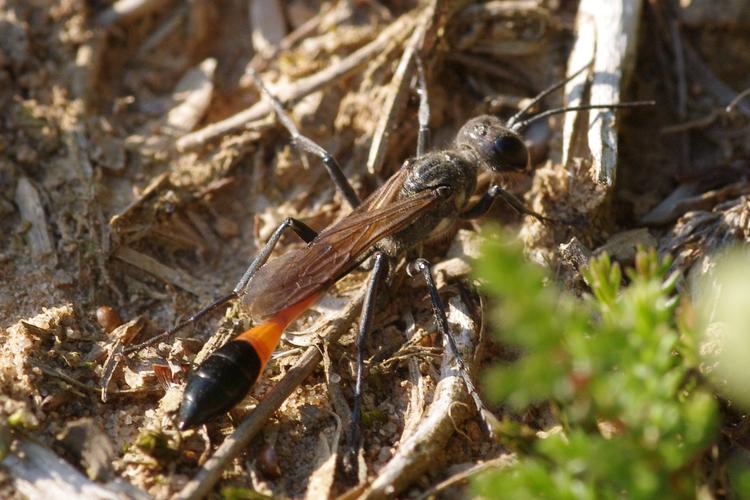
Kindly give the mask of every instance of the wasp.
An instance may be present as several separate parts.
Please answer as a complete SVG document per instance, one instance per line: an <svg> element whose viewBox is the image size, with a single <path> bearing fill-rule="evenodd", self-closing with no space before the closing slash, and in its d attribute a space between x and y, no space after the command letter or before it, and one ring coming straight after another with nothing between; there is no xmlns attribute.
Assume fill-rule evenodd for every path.
<svg viewBox="0 0 750 500"><path fill-rule="evenodd" d="M475 219L487 213L497 198L503 199L520 212L546 222L551 220L526 208L519 200L495 183L473 203L479 172L488 171L493 174L526 173L530 168L530 155L521 133L529 124L553 114L582 109L630 107L653 103L639 102L551 109L524 119L531 108L585 69L543 91L506 122L490 114L472 118L461 127L451 145L443 150L427 151L429 109L422 65L417 61L420 102L417 154L403 164L383 185L362 201L348 182L335 158L311 139L301 134L280 103L254 73L255 84L271 103L277 118L288 131L297 147L320 158L337 189L353 209L346 217L317 232L298 219L287 218L279 225L231 292L168 331L125 352L131 352L173 333L232 299L241 300L242 310L262 322L235 337L214 352L189 375L179 414L179 427L183 430L201 425L231 409L245 397L262 373L287 326L312 305L332 285L370 258L372 264L356 338L357 364L350 444L358 447L360 410L364 370L363 345L371 323L378 287L396 261L420 244L443 235L460 220ZM423 258L417 258L406 265L409 275L421 275L427 286L438 330L456 360L468 390L479 407L481 402L452 336L429 262ZM290 229L306 242L305 246L270 260L269 256L284 232Z"/></svg>

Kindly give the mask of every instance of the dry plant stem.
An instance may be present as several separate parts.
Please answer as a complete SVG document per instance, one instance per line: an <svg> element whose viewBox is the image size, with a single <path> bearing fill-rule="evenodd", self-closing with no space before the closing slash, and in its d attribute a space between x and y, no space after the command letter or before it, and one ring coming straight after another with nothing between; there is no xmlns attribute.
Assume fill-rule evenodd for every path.
<svg viewBox="0 0 750 500"><path fill-rule="evenodd" d="M409 403L404 413L403 420L403 429L401 439L405 439L411 436L418 428L423 416L427 403L428 384L425 376L423 376L419 368L419 363L415 357L411 356L408 361L409 377L411 384ZM409 343L414 342L416 334L416 324L410 311L404 318L407 325L405 332Z"/></svg>
<svg viewBox="0 0 750 500"><path fill-rule="evenodd" d="M470 467L463 471L453 475L434 486L415 499L418 500L424 500L428 498L434 497L451 486L457 485L465 482L473 476L488 470L499 469L507 467L511 465L515 462L515 457L510 454L506 454L494 459L483 462Z"/></svg>
<svg viewBox="0 0 750 500"><path fill-rule="evenodd" d="M214 86L213 82L217 61L213 58L207 58L195 67L188 70L175 87L172 93L172 99L174 105L161 120L160 132L163 134L177 136L188 132L193 129L203 116L208 108L213 94Z"/></svg>
<svg viewBox="0 0 750 500"><path fill-rule="evenodd" d="M105 54L107 45L107 36L101 31L95 31L87 41L80 46L77 51L75 65L72 75L71 90L73 95L81 99L87 108L96 97L96 88L101 69L102 57Z"/></svg>
<svg viewBox="0 0 750 500"><path fill-rule="evenodd" d="M18 492L27 498L83 498L115 500L126 498L145 500L151 497L131 484L119 479L102 485L90 480L71 465L49 449L26 438L22 438L15 442L13 452L4 458L0 464L9 473Z"/></svg>
<svg viewBox="0 0 750 500"><path fill-rule="evenodd" d="M111 228L115 228L119 225L123 223L128 216L153 195L159 192L161 189L169 180L170 171L166 171L153 178L149 184L134 201L119 213L114 215L110 219L109 224Z"/></svg>
<svg viewBox="0 0 750 500"><path fill-rule="evenodd" d="M415 66L415 56L424 38L425 32L425 23L420 23L414 31L404 50L398 66L391 80L390 87L383 106L383 111L373 134L373 139L367 162L367 173L374 176L381 170L389 140L390 132L394 122L402 110L409 91L410 82ZM430 18L434 15L436 5L433 1L428 9Z"/></svg>
<svg viewBox="0 0 750 500"><path fill-rule="evenodd" d="M411 32L415 24L414 16L408 14L399 18L385 29L381 33L374 41L356 51L336 64L328 67L308 77L299 80L286 89L280 89L277 98L283 103L300 99L330 83L349 74L368 62L386 49L389 45L401 43ZM248 122L259 119L272 112L271 105L263 99L252 106L226 119L184 136L175 143L178 151L183 152L203 145L207 142L226 134L243 128Z"/></svg>
<svg viewBox="0 0 750 500"><path fill-rule="evenodd" d="M104 282L120 301L124 299L122 293L111 278L107 264L107 258L111 251L111 234L110 227L105 223L104 215L101 204L97 200L97 184L95 180L94 169L88 154L93 148L87 138L83 121L76 121L72 126L72 132L65 138L70 158L76 167L76 172L80 185L79 194L85 210L80 215L81 220L91 236L91 240L96 246L94 254L98 269Z"/></svg>
<svg viewBox="0 0 750 500"><path fill-rule="evenodd" d="M672 20L669 24L671 40L674 51L674 69L677 79L677 104L676 109L678 117L683 121L687 115L688 86L685 74L685 59L683 46L678 24L676 20Z"/></svg>
<svg viewBox="0 0 750 500"><path fill-rule="evenodd" d="M330 446L326 435L320 432L316 456L316 468L309 478L308 485L305 495L305 500L316 500L322 498L330 498L334 486L338 445L340 440L343 427L341 417L332 411L331 416L335 419L336 425L331 441Z"/></svg>
<svg viewBox="0 0 750 500"><path fill-rule="evenodd" d="M578 37L568 61L569 71L578 69L593 61L588 104L600 105L620 102L621 91L633 67L642 0L613 0L605 6L600 0L582 0L579 5L576 23ZM615 183L618 147L616 129L614 125L614 111L603 109L586 111L589 120L584 124L579 118L582 112L566 113L563 131L563 164L568 166L571 158L581 156L590 158L593 181L610 190ZM582 104L587 89L585 74L569 82L565 87L566 105L572 106Z"/></svg>
<svg viewBox="0 0 750 500"><path fill-rule="evenodd" d="M29 224L29 231L27 232L29 245L33 257L38 258L49 255L53 255L56 258L49 233L45 214L40 195L37 190L28 178L20 176L15 193L15 201L20 213L22 220Z"/></svg>
<svg viewBox="0 0 750 500"><path fill-rule="evenodd" d="M688 84L686 74L684 51L678 23L676 19L672 19L669 23L669 29L674 55L674 71L677 82L676 83L677 102L676 107L677 115L682 122L687 116L688 90ZM678 146L680 158L679 162L683 165L691 165L690 143L686 134L682 134L679 138Z"/></svg>
<svg viewBox="0 0 750 500"><path fill-rule="evenodd" d="M83 397L84 395L74 390L73 388L82 390L89 394L96 395L101 393L101 388L93 385L86 384L68 375L60 369L36 363L34 366L47 376L59 379L71 386L68 390L72 392L76 392L79 396ZM164 390L157 386L148 388L116 390L107 392L108 396L125 396L130 397L142 395L159 394Z"/></svg>
<svg viewBox="0 0 750 500"><path fill-rule="evenodd" d="M249 69L253 69L259 73L266 69L269 63L277 56L280 51L289 49L299 41L307 37L316 30L320 25L323 17L328 14L328 10L324 6L318 13L306 21L293 31L287 34L280 42L273 52L268 54L256 53L246 67L245 75L241 78L239 84L240 88L248 88L254 86L252 79L248 73ZM340 16L335 22L344 22L347 16Z"/></svg>
<svg viewBox="0 0 750 500"><path fill-rule="evenodd" d="M365 499L376 499L392 497L402 491L427 470L435 467L434 458L443 452L445 444L456 429L469 415L468 409L472 408L462 376L454 366L454 362L446 348L441 370L441 379L436 388L434 399L420 425L410 437L400 444L397 453L379 472L377 477L360 498ZM464 359L471 359L475 351L480 335L480 325L470 316L469 309L457 296L449 299L448 319L459 344L459 349Z"/></svg>
<svg viewBox="0 0 750 500"><path fill-rule="evenodd" d="M127 247L121 247L114 252L115 257L144 271L166 282L183 289L199 297L201 288L199 281L184 271L172 268L163 264L152 257L146 255Z"/></svg>
<svg viewBox="0 0 750 500"><path fill-rule="evenodd" d="M249 11L251 30L251 37L255 51L260 54L267 56L275 52L286 34L286 30L285 23L281 6L277 0L252 0L250 4Z"/></svg>
<svg viewBox="0 0 750 500"><path fill-rule="evenodd" d="M674 196L674 199L670 196L642 218L641 222L645 224L662 224L675 220L688 212L695 211L709 211L718 204L729 200L750 194L750 184L744 179L717 189L701 192L692 196ZM695 185L691 184L682 184L687 188L681 193L678 188L674 193L685 194L683 193Z"/></svg>
<svg viewBox="0 0 750 500"><path fill-rule="evenodd" d="M110 27L115 24L131 21L165 7L172 1L170 0L120 0L99 14L95 21L96 25L106 28Z"/></svg>
<svg viewBox="0 0 750 500"><path fill-rule="evenodd" d="M306 349L302 356L280 381L226 440L222 444L198 472L175 497L176 500L197 500L207 495L221 476L223 469L246 447L249 442L264 426L267 419L272 415L303 380L310 375L322 360L322 347L317 343ZM353 321L355 321L363 300L366 288L364 281L342 313L335 321L330 322L320 334L322 342L333 342L350 327Z"/></svg>

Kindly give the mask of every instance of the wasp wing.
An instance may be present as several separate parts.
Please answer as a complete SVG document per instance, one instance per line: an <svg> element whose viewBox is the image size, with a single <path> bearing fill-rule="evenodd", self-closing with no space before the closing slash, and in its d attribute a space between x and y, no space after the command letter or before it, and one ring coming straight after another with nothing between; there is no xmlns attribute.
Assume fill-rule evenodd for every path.
<svg viewBox="0 0 750 500"><path fill-rule="evenodd" d="M270 316L329 287L359 263L359 259L380 240L403 229L430 207L438 197L435 191L427 190L405 199L393 200L399 194L393 187L392 178L361 205L344 218L321 231L316 239L303 248L291 251L268 262L259 269L242 294L243 305L252 316L259 319Z"/></svg>

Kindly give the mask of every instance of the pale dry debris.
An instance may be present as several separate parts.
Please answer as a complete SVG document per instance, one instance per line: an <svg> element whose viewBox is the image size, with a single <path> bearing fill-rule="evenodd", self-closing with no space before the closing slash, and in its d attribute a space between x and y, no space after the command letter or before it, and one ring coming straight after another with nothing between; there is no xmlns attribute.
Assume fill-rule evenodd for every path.
<svg viewBox="0 0 750 500"><path fill-rule="evenodd" d="M606 252L615 260L623 262L631 262L635 257L636 251L639 246L646 248L654 248L657 244L657 239L651 235L648 229L644 228L637 228L620 232L613 235L600 247L595 250L596 254Z"/></svg>
<svg viewBox="0 0 750 500"><path fill-rule="evenodd" d="M185 271L181 269L175 269L160 262L154 258L130 248L124 246L117 249L114 254L115 257L144 271L166 282L179 287L198 296L202 287L197 279L191 276Z"/></svg>
<svg viewBox="0 0 750 500"><path fill-rule="evenodd" d="M480 257L481 245L482 239L479 232L461 229L456 234L444 259L434 265L433 269L439 288L444 281L446 276L452 279L468 276L472 271L474 261Z"/></svg>
<svg viewBox="0 0 750 500"><path fill-rule="evenodd" d="M207 58L195 67L187 71L175 88L172 95L173 106L167 113L160 128L160 132L167 135L177 135L186 133L192 130L204 116L212 97L214 88L213 78L217 65L217 60L213 58Z"/></svg>
<svg viewBox="0 0 750 500"><path fill-rule="evenodd" d="M71 465L46 447L24 438L14 444L14 453L10 454L0 463L12 473L14 483L19 492L29 498L80 498L110 500L119 500L123 498L146 500L150 497L134 486L120 479L101 484L88 479Z"/></svg>
<svg viewBox="0 0 750 500"><path fill-rule="evenodd" d="M71 304L43 309L43 312L33 317L18 322L7 329L5 339L0 346L0 384L3 388L3 393L14 398L24 398L36 392L33 379L28 362L37 348L39 339L29 334L28 329L23 323L27 323L50 334L65 321L73 317L73 308Z"/></svg>
<svg viewBox="0 0 750 500"><path fill-rule="evenodd" d="M338 62L338 64L328 66L313 75L297 80L294 85L289 91L277 96L281 102L295 101L351 73L367 63L375 56L387 48L401 43L411 32L415 24L413 17L407 15L397 20L382 30L376 39ZM176 144L178 151L184 152L202 145L211 140L242 128L249 122L260 119L272 113L270 104L262 100L252 106L221 121L214 123L181 138Z"/></svg>
<svg viewBox="0 0 750 500"><path fill-rule="evenodd" d="M590 64L591 68L565 85L566 105L572 106L586 104L582 100L588 89L589 95L588 104L608 104L620 102L623 88L631 75L635 62L636 45L642 0L614 0L605 4L597 0L582 0L578 8L576 26L577 39L568 60L568 75ZM606 189L597 195L587 211L597 208L610 193L615 184L618 152L616 112L608 109L566 113L563 131L563 164L570 168L572 160L582 158L586 163L586 169L576 174L585 176L586 181L602 186ZM585 115L585 120L578 118Z"/></svg>
<svg viewBox="0 0 750 500"><path fill-rule="evenodd" d="M254 48L257 53L266 57L271 55L275 52L286 33L284 18L280 3L276 0L251 0L249 8L249 15L251 27L251 36Z"/></svg>
<svg viewBox="0 0 750 500"><path fill-rule="evenodd" d="M95 23L101 27L105 28L109 28L118 23L125 23L147 15L166 7L170 2L170 0L119 0L100 13L96 18Z"/></svg>
<svg viewBox="0 0 750 500"><path fill-rule="evenodd" d="M576 20L576 41L568 60L568 75L590 65L588 69L565 85L566 105L606 105L620 102L623 89L627 84L635 65L636 45L643 1L639 0L615 0L604 3L597 0L582 0L579 5ZM617 110L605 109L568 112L564 118L562 163L570 173L576 199L572 200L581 216L593 219L601 217L613 192L617 173L618 149L618 122L616 118Z"/></svg>
<svg viewBox="0 0 750 500"><path fill-rule="evenodd" d="M56 257L49 233L47 221L44 209L39 192L27 177L21 177L18 181L15 193L15 201L23 220L29 223L28 240L32 255L36 259L51 255L56 263Z"/></svg>
<svg viewBox="0 0 750 500"><path fill-rule="evenodd" d="M341 421L336 416L337 422L337 427L332 442L329 444L328 438L322 432L319 436L318 445L316 451L316 465L313 473L311 474L305 496L305 500L313 500L321 498L330 498L333 489L335 476L338 444L342 428Z"/></svg>
<svg viewBox="0 0 750 500"><path fill-rule="evenodd" d="M659 245L659 252L674 256L673 268L688 271L695 266L695 272L702 273L710 269L715 261L715 254L720 250L732 244L750 241L750 195L744 195L735 199L729 200L716 206L710 211L695 211L686 213L662 239Z"/></svg>
<svg viewBox="0 0 750 500"><path fill-rule="evenodd" d="M411 77L414 72L416 61L415 57L425 36L425 22L420 22L407 43L402 55L398 66L386 91L385 101L381 110L380 118L373 133L373 139L366 164L368 174L375 175L381 170L385 157L385 152L388 146L391 131L405 103L408 94ZM433 17L434 11L427 8L425 16Z"/></svg>

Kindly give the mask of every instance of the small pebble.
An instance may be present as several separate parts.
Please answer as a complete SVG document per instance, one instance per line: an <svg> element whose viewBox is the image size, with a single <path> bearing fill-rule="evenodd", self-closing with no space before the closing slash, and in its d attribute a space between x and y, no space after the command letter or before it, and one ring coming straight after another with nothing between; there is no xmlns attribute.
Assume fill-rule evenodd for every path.
<svg viewBox="0 0 750 500"><path fill-rule="evenodd" d="M97 323L108 333L112 332L116 328L122 324L123 322L119 314L111 306L100 306L96 312Z"/></svg>

